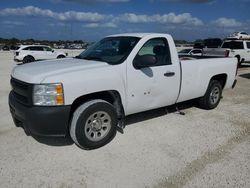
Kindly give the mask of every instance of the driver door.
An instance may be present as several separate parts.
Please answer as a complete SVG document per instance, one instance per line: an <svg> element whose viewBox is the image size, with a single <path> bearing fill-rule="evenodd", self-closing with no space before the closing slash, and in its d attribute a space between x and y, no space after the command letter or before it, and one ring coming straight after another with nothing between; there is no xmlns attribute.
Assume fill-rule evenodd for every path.
<svg viewBox="0 0 250 188"><path fill-rule="evenodd" d="M57 55L51 48L47 47L43 47L44 51L44 59L52 59L57 58L56 55Z"/></svg>
<svg viewBox="0 0 250 188"><path fill-rule="evenodd" d="M144 43L144 44L138 52L135 58L139 56L148 55L152 55L156 57L157 61L155 65L153 66L140 69L139 70L134 67L132 62L129 62L128 69L127 81L128 85L127 94L127 110L128 114L130 114L148 110L165 106L170 105L175 103L178 96L180 84L180 70L179 65L172 63L170 51L167 39L165 38L153 38Z"/></svg>

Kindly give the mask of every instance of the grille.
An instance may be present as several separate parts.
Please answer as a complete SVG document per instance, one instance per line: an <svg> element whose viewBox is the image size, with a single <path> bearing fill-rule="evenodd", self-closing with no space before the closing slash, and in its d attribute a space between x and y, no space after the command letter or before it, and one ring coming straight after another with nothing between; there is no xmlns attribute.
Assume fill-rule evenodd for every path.
<svg viewBox="0 0 250 188"><path fill-rule="evenodd" d="M32 92L32 85L18 80L13 78L11 78L11 80L12 92L17 101L18 101L23 104L26 105L32 105L32 98L31 100Z"/></svg>

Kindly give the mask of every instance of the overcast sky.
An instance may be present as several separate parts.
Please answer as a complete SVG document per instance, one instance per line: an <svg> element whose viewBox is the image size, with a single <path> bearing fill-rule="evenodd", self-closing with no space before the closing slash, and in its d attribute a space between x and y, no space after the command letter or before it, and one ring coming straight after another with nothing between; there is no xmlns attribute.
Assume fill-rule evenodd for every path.
<svg viewBox="0 0 250 188"><path fill-rule="evenodd" d="M95 41L107 35L118 33L133 32L158 32L169 33L173 35L175 39L182 39L191 41L196 39L210 37L223 37L235 31L245 31L250 33L250 0L1 0L0 5L0 37L10 38L14 37L24 39L30 38L41 39L72 39L70 40L81 39L87 41Z"/></svg>

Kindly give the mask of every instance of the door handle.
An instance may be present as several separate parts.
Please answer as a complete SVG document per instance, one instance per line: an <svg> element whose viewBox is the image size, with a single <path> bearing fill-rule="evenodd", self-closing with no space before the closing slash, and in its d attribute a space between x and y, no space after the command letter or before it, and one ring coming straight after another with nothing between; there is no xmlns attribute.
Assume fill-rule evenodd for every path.
<svg viewBox="0 0 250 188"><path fill-rule="evenodd" d="M171 77L175 75L175 72L166 72L164 75L164 76L169 77Z"/></svg>

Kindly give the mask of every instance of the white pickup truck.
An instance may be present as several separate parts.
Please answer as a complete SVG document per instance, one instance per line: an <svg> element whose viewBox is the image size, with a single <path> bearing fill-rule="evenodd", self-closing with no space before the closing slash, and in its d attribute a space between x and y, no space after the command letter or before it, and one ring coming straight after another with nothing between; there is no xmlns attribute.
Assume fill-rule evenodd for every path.
<svg viewBox="0 0 250 188"><path fill-rule="evenodd" d="M203 51L203 55L205 56L230 57L236 57L238 61L238 63L239 67L242 63L246 62L250 62L250 40L227 40L223 42L221 48L204 48Z"/></svg>
<svg viewBox="0 0 250 188"><path fill-rule="evenodd" d="M108 36L95 44L75 58L69 58L39 62L34 64L26 64L15 67L11 74L11 81L12 89L9 95L9 104L11 113L16 126L23 127L27 135L52 136L65 136L70 135L73 141L80 147L86 149L95 149L108 143L115 135L117 130L124 128L124 117L128 115L174 104L184 101L197 98L201 107L205 109L214 109L220 101L223 89L234 87L236 83L237 63L237 58L216 58L180 61L172 38L169 34L138 33L136 34L124 34Z"/></svg>

